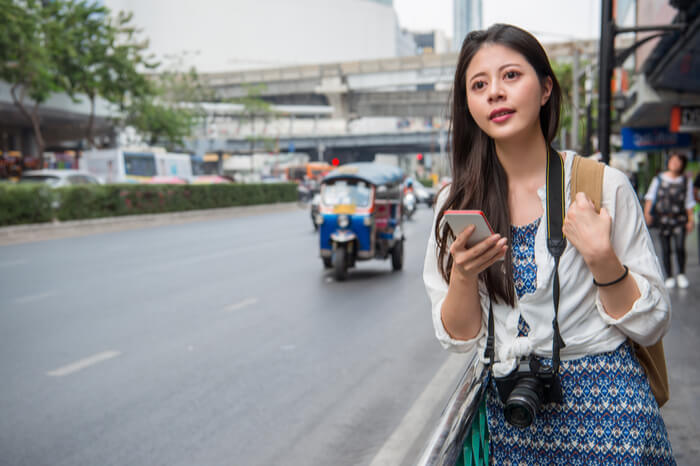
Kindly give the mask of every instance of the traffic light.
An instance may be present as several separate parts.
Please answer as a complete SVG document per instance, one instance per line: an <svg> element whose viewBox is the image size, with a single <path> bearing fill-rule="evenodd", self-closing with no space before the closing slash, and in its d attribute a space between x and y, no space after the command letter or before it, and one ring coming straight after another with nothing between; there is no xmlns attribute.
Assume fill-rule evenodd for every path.
<svg viewBox="0 0 700 466"><path fill-rule="evenodd" d="M422 153L418 153L416 156L416 161L417 159L418 164L423 165L424 165L424 157Z"/></svg>
<svg viewBox="0 0 700 466"><path fill-rule="evenodd" d="M337 158L333 158L331 163L332 163L333 166L338 166L339 164L339 159Z"/></svg>

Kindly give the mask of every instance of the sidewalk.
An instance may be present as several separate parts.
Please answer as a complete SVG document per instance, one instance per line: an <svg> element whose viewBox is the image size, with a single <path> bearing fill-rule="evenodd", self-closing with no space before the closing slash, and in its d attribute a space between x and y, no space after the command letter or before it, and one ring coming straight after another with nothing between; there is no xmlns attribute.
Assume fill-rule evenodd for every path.
<svg viewBox="0 0 700 466"><path fill-rule="evenodd" d="M34 224L0 227L0 246L40 241L109 232L113 232L206 220L212 220L287 211L299 210L298 202L237 207L223 208L168 213L125 216L60 222Z"/></svg>
<svg viewBox="0 0 700 466"><path fill-rule="evenodd" d="M669 375L671 395L670 400L661 410L668 430L674 454L679 465L687 465L700 464L700 402L700 358L698 353L700 341L700 268L698 260L697 228L686 240L687 254L686 274L690 282L690 287L683 290L677 288L670 290L672 305L672 320L671 329L664 339L664 344Z"/></svg>

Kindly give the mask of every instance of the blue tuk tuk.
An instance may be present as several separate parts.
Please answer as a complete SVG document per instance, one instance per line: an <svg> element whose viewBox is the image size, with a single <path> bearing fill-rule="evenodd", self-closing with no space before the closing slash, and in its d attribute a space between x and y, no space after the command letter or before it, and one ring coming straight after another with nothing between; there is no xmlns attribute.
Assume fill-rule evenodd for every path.
<svg viewBox="0 0 700 466"><path fill-rule="evenodd" d="M340 281L346 279L348 269L355 266L356 260L383 259L391 258L393 271L402 270L404 253L403 248L404 237L402 227L402 188L403 172L397 167L373 163L354 163L342 166L326 175L321 183L321 202L316 222L320 227L320 254L326 268L333 268L335 278Z"/></svg>

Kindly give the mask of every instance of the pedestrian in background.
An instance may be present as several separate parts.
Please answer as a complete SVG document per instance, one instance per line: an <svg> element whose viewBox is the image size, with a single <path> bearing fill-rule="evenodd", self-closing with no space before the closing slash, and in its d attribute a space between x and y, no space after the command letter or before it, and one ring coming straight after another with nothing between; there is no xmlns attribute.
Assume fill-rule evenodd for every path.
<svg viewBox="0 0 700 466"><path fill-rule="evenodd" d="M693 186L694 192L694 196L696 203L700 203L700 172L698 172L694 180ZM700 264L700 231L697 235L698 247L698 260ZM698 210L698 223L700 223L700 210Z"/></svg>
<svg viewBox="0 0 700 466"><path fill-rule="evenodd" d="M694 227L694 215L693 211L696 204L691 179L685 175L687 160L685 155L678 153L672 153L667 162L667 170L654 177L645 197L645 218L648 226L657 228L662 251L662 259L666 275L665 286L670 289L676 286L686 288L690 285L685 274L686 258L685 240L686 234L690 234ZM674 276L672 262L672 241L677 265L678 273Z"/></svg>
<svg viewBox="0 0 700 466"><path fill-rule="evenodd" d="M583 192L571 199L566 189L564 231L568 243L560 259L558 289L554 277L554 261L547 248L546 175L548 157L563 165L565 187L570 186L574 152L557 153L550 147L559 130L561 90L543 47L530 33L514 26L497 24L484 31L471 31L466 37L459 56L452 93L451 129L453 182L440 192L424 265L424 282L431 301L434 330L440 343L449 351L484 354L491 305L494 319L495 362L490 367L485 398L491 464L675 464L665 425L645 374L628 339L646 346L656 343L669 329L670 302L637 196L623 172L607 166L604 170L602 208L599 214ZM519 427L505 416L501 382L526 366L524 361L551 368L554 351L553 294L559 289L558 331L566 344L560 349L561 362L556 373L563 392L563 402L542 403L529 427ZM496 233L471 247L465 246L475 228L452 232L443 221L446 210L482 210Z"/></svg>

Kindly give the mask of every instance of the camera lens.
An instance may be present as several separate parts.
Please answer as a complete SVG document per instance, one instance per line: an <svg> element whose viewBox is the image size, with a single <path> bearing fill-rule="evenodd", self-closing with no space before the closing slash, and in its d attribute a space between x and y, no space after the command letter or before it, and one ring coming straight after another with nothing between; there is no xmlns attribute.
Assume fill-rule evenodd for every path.
<svg viewBox="0 0 700 466"><path fill-rule="evenodd" d="M532 424L539 409L542 403L543 389L541 382L536 377L524 377L519 379L507 399L504 409L504 416L507 422L515 426L522 427L527 427Z"/></svg>

